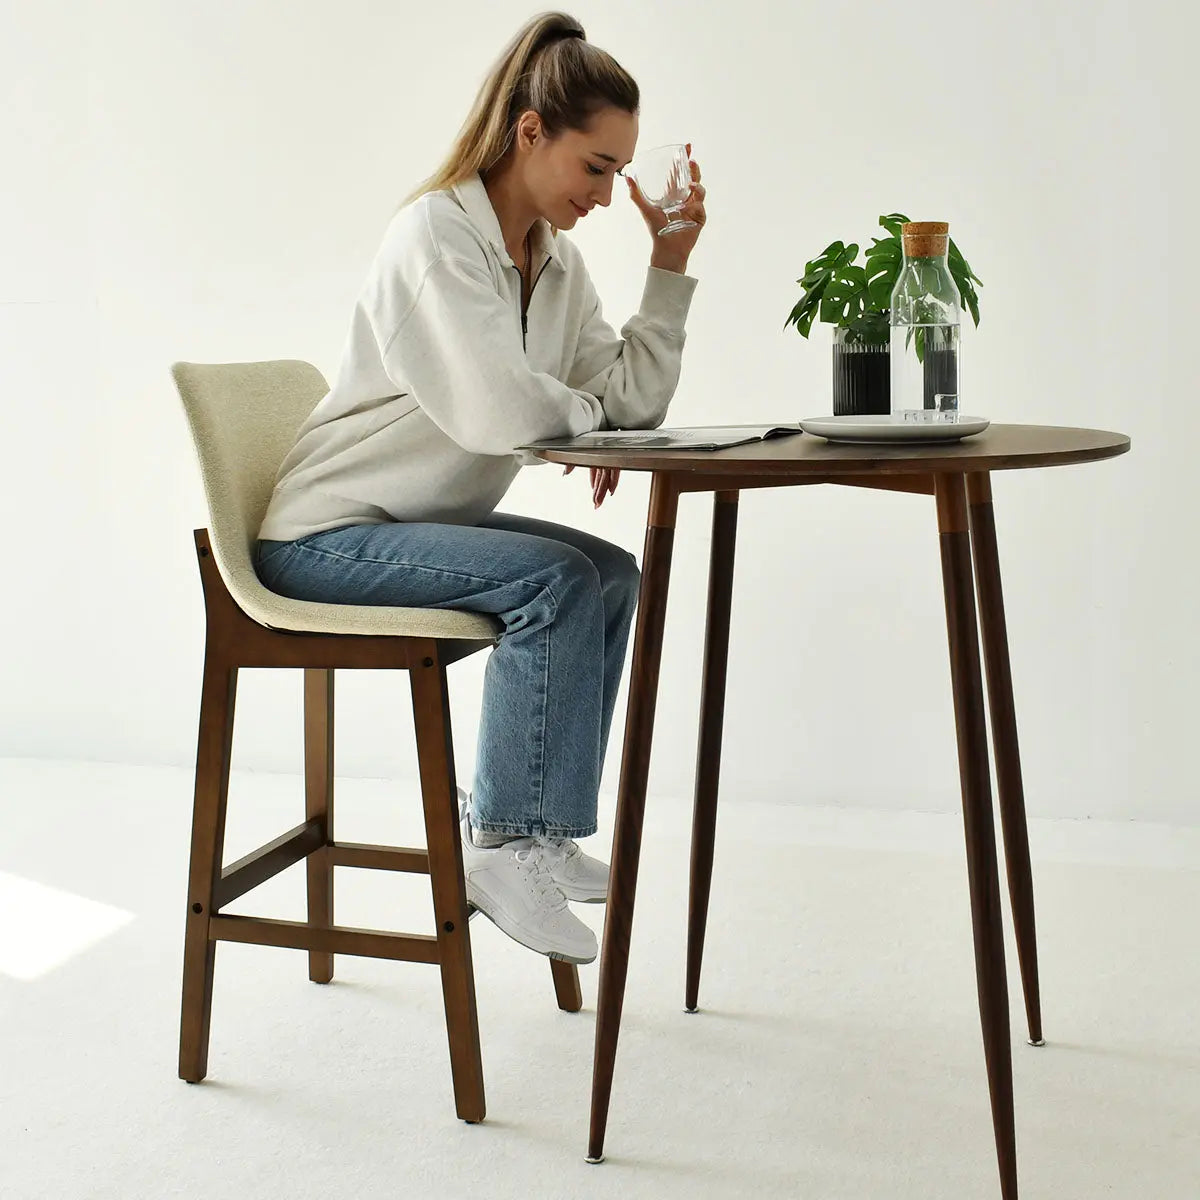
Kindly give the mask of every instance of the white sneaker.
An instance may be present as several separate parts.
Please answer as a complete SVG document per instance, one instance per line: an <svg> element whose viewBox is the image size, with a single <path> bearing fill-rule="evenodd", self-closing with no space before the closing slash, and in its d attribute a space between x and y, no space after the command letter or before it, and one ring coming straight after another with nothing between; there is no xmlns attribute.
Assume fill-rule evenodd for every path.
<svg viewBox="0 0 1200 1200"><path fill-rule="evenodd" d="M547 839L561 854L552 865L552 877L570 901L589 903L605 903L607 898L609 865L586 854L572 838ZM471 796L460 786L457 790L460 803L460 812L471 807Z"/></svg>
<svg viewBox="0 0 1200 1200"><path fill-rule="evenodd" d="M564 849L542 838L521 837L489 850L475 846L471 839L467 802L463 802L460 811L462 854L467 901L491 919L504 933L531 950L557 960L579 964L592 962L598 955L598 943L593 931L568 910L565 892L553 879L554 867L563 861Z"/></svg>
<svg viewBox="0 0 1200 1200"><path fill-rule="evenodd" d="M551 839L551 843L560 849L561 855L553 869L553 878L562 889L568 900L587 903L604 903L607 897L609 874L609 865L584 853L573 839L560 839Z"/></svg>

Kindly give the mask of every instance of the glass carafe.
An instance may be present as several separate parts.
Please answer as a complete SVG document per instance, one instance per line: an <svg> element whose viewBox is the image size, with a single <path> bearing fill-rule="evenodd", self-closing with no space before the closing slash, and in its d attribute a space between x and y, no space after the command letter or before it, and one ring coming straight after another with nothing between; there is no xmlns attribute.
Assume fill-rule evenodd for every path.
<svg viewBox="0 0 1200 1200"><path fill-rule="evenodd" d="M961 297L948 266L949 224L944 222L912 222L902 225L903 265L890 299L890 400L892 413L914 421L954 421L959 410Z"/></svg>

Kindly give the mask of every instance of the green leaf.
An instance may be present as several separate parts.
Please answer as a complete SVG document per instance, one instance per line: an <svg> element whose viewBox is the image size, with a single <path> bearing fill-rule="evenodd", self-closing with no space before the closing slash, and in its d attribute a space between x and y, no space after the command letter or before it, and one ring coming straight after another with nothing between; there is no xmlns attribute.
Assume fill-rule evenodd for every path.
<svg viewBox="0 0 1200 1200"><path fill-rule="evenodd" d="M858 342L885 345L889 341L890 331L888 322L884 313L867 311L850 321L846 327L848 331L846 339L849 342Z"/></svg>
<svg viewBox="0 0 1200 1200"><path fill-rule="evenodd" d="M844 290L848 287L854 291L866 286L868 273L861 267L855 266L846 266L835 272L832 281L840 290Z"/></svg>
<svg viewBox="0 0 1200 1200"><path fill-rule="evenodd" d="M834 271L821 301L820 318L823 322L838 324L844 326L862 313L865 307L867 278L866 272L862 267L847 265Z"/></svg>
<svg viewBox="0 0 1200 1200"><path fill-rule="evenodd" d="M899 239L895 237L884 239L875 239L874 244L867 252L866 263L868 278L867 300L870 306L881 311L889 309L891 295L902 267L903 257Z"/></svg>
<svg viewBox="0 0 1200 1200"><path fill-rule="evenodd" d="M811 264L806 269L805 275L797 282L806 288L811 288L823 278L827 276L830 269L830 266L821 266L817 264Z"/></svg>
<svg viewBox="0 0 1200 1200"><path fill-rule="evenodd" d="M825 268L833 264L844 250L844 244L839 240L829 245L817 258L806 264L806 271Z"/></svg>
<svg viewBox="0 0 1200 1200"><path fill-rule="evenodd" d="M798 281L803 287L810 288L814 286L833 269L840 264L845 252L846 248L841 241L836 241L828 246L817 258L806 263L804 276Z"/></svg>
<svg viewBox="0 0 1200 1200"><path fill-rule="evenodd" d="M873 279L883 274L889 274L894 278L898 276L903 261L903 257L897 242L878 244L867 253L866 266L869 278Z"/></svg>
<svg viewBox="0 0 1200 1200"><path fill-rule="evenodd" d="M967 278L972 280L982 286L983 282L972 272L952 238L949 243L948 262L953 272L957 267L956 277L959 271Z"/></svg>
<svg viewBox="0 0 1200 1200"><path fill-rule="evenodd" d="M889 309L892 293L895 287L895 277L885 274L871 281L868 286L867 297L868 303L871 308L881 311Z"/></svg>
<svg viewBox="0 0 1200 1200"><path fill-rule="evenodd" d="M806 263L804 275L797 282L806 289L805 295L793 308L785 325L794 324L801 335L807 337L814 319L839 324L846 315L860 312L865 304L866 275L863 268L852 265L860 249L857 243L846 244L839 240L832 243L816 258Z"/></svg>
<svg viewBox="0 0 1200 1200"><path fill-rule="evenodd" d="M979 311L978 300L973 289L967 299L967 303L972 315L976 328L979 324Z"/></svg>
<svg viewBox="0 0 1200 1200"><path fill-rule="evenodd" d="M890 238L886 239L874 239L874 243L866 252L866 259L871 260L882 258L891 259L898 259L903 257L902 250L899 238Z"/></svg>
<svg viewBox="0 0 1200 1200"><path fill-rule="evenodd" d="M979 323L979 308L978 297L972 282L973 279L982 286L982 282L977 279L953 242L951 240L948 264L964 305L969 309L976 327Z"/></svg>
<svg viewBox="0 0 1200 1200"><path fill-rule="evenodd" d="M784 327L794 322L801 335L807 337L821 297L829 281L828 273L815 287L809 290L793 308Z"/></svg>

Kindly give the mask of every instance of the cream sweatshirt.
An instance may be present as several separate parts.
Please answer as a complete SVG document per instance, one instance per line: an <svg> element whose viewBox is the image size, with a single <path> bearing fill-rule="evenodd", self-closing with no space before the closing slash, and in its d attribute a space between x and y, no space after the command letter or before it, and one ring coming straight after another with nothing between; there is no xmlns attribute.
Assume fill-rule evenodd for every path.
<svg viewBox="0 0 1200 1200"><path fill-rule="evenodd" d="M304 423L280 468L259 537L283 541L348 524L411 520L473 525L494 510L522 466L542 463L517 445L608 428L655 428L662 424L678 381L688 312L697 279L649 267L640 308L617 335L608 323L577 247L539 218L531 234L534 285L526 317L522 319L520 268L512 261L482 180L477 174L463 184L424 195L393 216L358 298L335 382Z"/></svg>

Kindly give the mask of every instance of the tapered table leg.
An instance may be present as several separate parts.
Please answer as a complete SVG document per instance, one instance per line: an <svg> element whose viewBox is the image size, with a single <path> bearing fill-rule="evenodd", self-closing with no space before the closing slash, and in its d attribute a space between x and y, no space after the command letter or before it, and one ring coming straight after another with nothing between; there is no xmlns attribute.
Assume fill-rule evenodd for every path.
<svg viewBox="0 0 1200 1200"><path fill-rule="evenodd" d="M1033 885L1005 613L998 556L990 476L987 472L968 475L969 514L994 750L1008 883L1031 1046L1043 1046Z"/></svg>
<svg viewBox="0 0 1200 1200"><path fill-rule="evenodd" d="M588 1162L603 1162L603 1150L627 971L645 802L678 497L678 489L670 475L655 472L652 477L628 703L599 976Z"/></svg>
<svg viewBox="0 0 1200 1200"><path fill-rule="evenodd" d="M1003 1200L1018 1200L1010 1029L999 884L970 543L965 476L961 474L938 474L935 478L938 523L950 657L981 1022Z"/></svg>
<svg viewBox="0 0 1200 1200"><path fill-rule="evenodd" d="M722 741L739 492L715 492L699 736L698 741L690 873L685 1006L687 1012L696 1012L712 875Z"/></svg>

